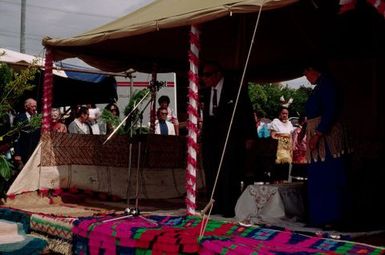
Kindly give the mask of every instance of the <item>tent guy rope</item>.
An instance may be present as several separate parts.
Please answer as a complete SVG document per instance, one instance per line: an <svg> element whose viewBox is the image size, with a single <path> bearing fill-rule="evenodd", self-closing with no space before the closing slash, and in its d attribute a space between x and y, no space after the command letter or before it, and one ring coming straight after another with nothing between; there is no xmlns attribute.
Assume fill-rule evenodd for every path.
<svg viewBox="0 0 385 255"><path fill-rule="evenodd" d="M218 168L216 177L214 183L210 198L210 203L215 200L214 199L214 195L221 169L229 138L234 118L237 108L240 95L244 81L251 53L253 46L256 33L259 23L260 18L262 11L263 6L265 1L264 0L261 4L258 14L256 22L254 28L246 60L243 70L237 95L234 107L232 114L227 132L226 138L222 152L221 157ZM208 220L206 221L202 221L202 224L203 228L200 234L200 238L203 237L205 230L206 229ZM213 203L212 203L209 211L208 218L209 218L213 207Z"/></svg>

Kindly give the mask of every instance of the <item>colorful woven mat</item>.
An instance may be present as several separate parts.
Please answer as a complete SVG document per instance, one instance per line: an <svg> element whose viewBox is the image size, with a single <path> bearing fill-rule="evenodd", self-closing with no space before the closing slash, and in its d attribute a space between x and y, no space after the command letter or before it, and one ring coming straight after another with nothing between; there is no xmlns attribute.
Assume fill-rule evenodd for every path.
<svg viewBox="0 0 385 255"><path fill-rule="evenodd" d="M357 243L312 237L290 232L257 227L244 227L236 224L210 220L203 238L199 240L199 235L201 219L193 216L137 216L111 221L112 216L96 218L85 218L75 222L74 232L74 253L79 254L103 254L107 255L118 254L222 254L351 254L385 254L384 249Z"/></svg>

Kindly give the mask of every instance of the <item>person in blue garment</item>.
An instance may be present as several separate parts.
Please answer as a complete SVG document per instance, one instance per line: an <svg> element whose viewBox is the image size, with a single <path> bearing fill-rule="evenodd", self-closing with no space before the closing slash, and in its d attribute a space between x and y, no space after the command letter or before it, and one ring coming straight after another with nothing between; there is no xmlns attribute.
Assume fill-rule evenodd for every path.
<svg viewBox="0 0 385 255"><path fill-rule="evenodd" d="M305 105L305 109L307 117L307 128L306 132L307 142L307 147L306 156L309 163L308 170L308 219L311 226L327 228L334 228L342 225L350 204L348 188L345 155L349 150L347 142L345 130L340 121L340 114L342 98L338 91L334 81L327 73L323 63L312 63L305 68L304 74L310 83L315 86Z"/></svg>

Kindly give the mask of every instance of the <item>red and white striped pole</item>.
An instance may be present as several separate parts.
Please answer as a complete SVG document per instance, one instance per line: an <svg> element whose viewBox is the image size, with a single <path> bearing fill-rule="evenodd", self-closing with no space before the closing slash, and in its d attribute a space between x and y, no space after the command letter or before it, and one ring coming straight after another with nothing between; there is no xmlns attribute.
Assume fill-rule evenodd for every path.
<svg viewBox="0 0 385 255"><path fill-rule="evenodd" d="M52 97L53 75L53 61L52 52L48 49L46 49L45 62L44 78L43 97L43 106L42 115L43 113L42 122L42 133L46 133L50 131L51 129L51 117L52 101Z"/></svg>
<svg viewBox="0 0 385 255"><path fill-rule="evenodd" d="M374 6L372 7L375 7L380 15L384 16L385 19L385 1L383 0L366 0L372 5Z"/></svg>
<svg viewBox="0 0 385 255"><path fill-rule="evenodd" d="M189 102L187 111L188 115L187 127L188 131L187 142L187 156L186 179L186 192L187 190L186 200L187 214L191 215L195 214L196 204L196 177L198 142L197 144L198 129L197 125L198 121L198 111L199 99L198 92L199 78L198 74L199 66L199 52L200 48L199 39L199 29L194 25L192 24L190 34L190 44L189 61L190 65L189 78L189 87L188 96Z"/></svg>

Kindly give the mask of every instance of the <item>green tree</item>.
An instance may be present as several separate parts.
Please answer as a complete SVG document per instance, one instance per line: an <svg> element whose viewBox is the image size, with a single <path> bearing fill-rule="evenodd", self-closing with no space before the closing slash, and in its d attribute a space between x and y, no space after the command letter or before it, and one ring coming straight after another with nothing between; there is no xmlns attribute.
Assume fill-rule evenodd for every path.
<svg viewBox="0 0 385 255"><path fill-rule="evenodd" d="M14 72L7 64L0 63L0 119L2 122L4 118L13 107L20 99L26 91L32 90L35 86L29 82L34 80L39 69L34 62L27 68L23 69L19 72ZM0 132L0 141L2 141L4 137L13 135L13 134L18 132L25 126L20 125L10 130L7 130L6 133ZM35 128L39 127L41 122L41 114L33 117L29 124L25 124Z"/></svg>
<svg viewBox="0 0 385 255"><path fill-rule="evenodd" d="M277 117L279 109L281 105L280 98L282 95L287 101L289 98L293 98L293 102L290 106L289 110L290 112L290 116L292 117L304 114L304 106L306 101L312 90L311 88L307 88L302 86L298 89L293 89L278 83L263 83L265 84L250 83L248 87L249 96L254 110L262 113L268 118L272 119Z"/></svg>
<svg viewBox="0 0 385 255"><path fill-rule="evenodd" d="M23 128L27 127L38 128L41 124L41 115L35 116L31 119L30 123L26 123L15 126L13 128L5 127L4 123L8 113L18 101L25 91L33 89L34 85L29 83L34 79L39 69L33 64L27 68L22 70L18 73L14 72L7 64L0 63L0 146L7 145L12 139L13 135L17 134ZM7 182L12 177L12 168L13 166L7 157L0 150L0 197L3 196Z"/></svg>
<svg viewBox="0 0 385 255"><path fill-rule="evenodd" d="M9 112L8 111L12 109L15 104L25 92L33 89L35 87L30 82L34 79L39 69L33 64L27 68L23 69L19 72L14 72L7 64L0 63L0 117L2 117Z"/></svg>

